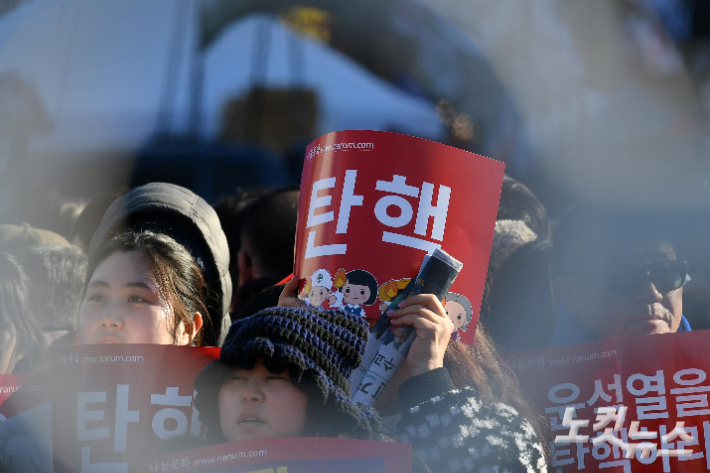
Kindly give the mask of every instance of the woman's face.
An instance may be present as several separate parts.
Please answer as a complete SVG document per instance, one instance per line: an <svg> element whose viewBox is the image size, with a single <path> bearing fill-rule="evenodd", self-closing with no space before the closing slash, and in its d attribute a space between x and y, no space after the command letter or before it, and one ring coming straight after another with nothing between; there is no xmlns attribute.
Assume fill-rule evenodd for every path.
<svg viewBox="0 0 710 473"><path fill-rule="evenodd" d="M303 435L306 425L307 395L294 386L290 379L288 368L282 374L272 374L259 359L252 370L237 369L224 381L219 394L219 402L220 422L223 433L228 442L255 438L276 437L294 437Z"/></svg>
<svg viewBox="0 0 710 473"><path fill-rule="evenodd" d="M100 263L92 275L80 311L78 333L79 344L124 343L173 344L175 340L172 332L174 315L168 304L161 297L146 259L140 251L115 252Z"/></svg>

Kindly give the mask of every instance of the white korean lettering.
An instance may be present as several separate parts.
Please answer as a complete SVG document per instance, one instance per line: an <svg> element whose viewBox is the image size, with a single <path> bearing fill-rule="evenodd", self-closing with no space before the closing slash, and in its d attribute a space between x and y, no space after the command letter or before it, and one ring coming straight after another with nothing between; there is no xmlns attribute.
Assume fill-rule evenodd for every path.
<svg viewBox="0 0 710 473"><path fill-rule="evenodd" d="M181 410L174 408L164 408L157 412L152 421L152 427L155 434L159 437L164 440L185 434L188 428L188 422L187 417ZM169 430L165 428L165 421L168 419L174 419L178 426L173 430Z"/></svg>
<svg viewBox="0 0 710 473"><path fill-rule="evenodd" d="M415 227L415 233L421 235L426 235L430 216L434 218L431 237L435 240L442 241L444 236L451 190L449 187L440 184L436 206L432 205L433 198L434 184L423 182L421 194Z"/></svg>
<svg viewBox="0 0 710 473"><path fill-rule="evenodd" d="M393 193L417 198L419 195L419 190L417 187L406 184L406 177L401 175L394 175L392 182L379 180L376 183L376 190L380 191Z"/></svg>
<svg viewBox="0 0 710 473"><path fill-rule="evenodd" d="M188 428L188 423L187 416L180 410L172 407L163 409L157 412L152 421L152 427L155 434L163 440L173 437L182 435L186 433ZM159 405L183 407L190 407L192 404L192 397L179 395L179 387L166 387L166 395L158 394L151 394L151 404L155 405ZM178 426L173 430L169 430L165 428L165 421L168 419L174 419Z"/></svg>
<svg viewBox="0 0 710 473"><path fill-rule="evenodd" d="M428 253L433 253L435 249L440 248L442 245L417 238L399 234L390 232L383 232L382 242L392 243L424 251Z"/></svg>
<svg viewBox="0 0 710 473"><path fill-rule="evenodd" d="M557 435L555 438L555 442L585 442L589 439L589 435L579 435L578 431L580 427L587 427L589 424L589 420L574 420L575 411L574 407L567 407L565 410L562 425L569 428L570 430L568 435Z"/></svg>
<svg viewBox="0 0 710 473"><path fill-rule="evenodd" d="M151 404L156 405L187 407L191 406L192 402L192 396L183 396L179 395L179 387L166 387L166 395L158 394L151 394Z"/></svg>
<svg viewBox="0 0 710 473"><path fill-rule="evenodd" d="M662 370L658 370L655 376L649 376L639 373L631 375L627 380L627 389L635 396L641 396L645 395L650 391L655 391L661 395L665 395L665 390L664 379ZM642 382L642 386L639 390L635 386L635 382L640 380Z"/></svg>
<svg viewBox="0 0 710 473"><path fill-rule="evenodd" d="M354 194L355 181L356 183L357 170L346 170L339 211L336 233L341 234L347 233L351 208L354 206L363 206L363 196Z"/></svg>
<svg viewBox="0 0 710 473"><path fill-rule="evenodd" d="M576 384L572 383L561 383L554 386L549 390L548 395L548 399L553 402L557 404L565 404L573 401L579 397L580 393L580 388ZM569 396L560 397L556 394L560 391L569 389L571 392Z"/></svg>
<svg viewBox="0 0 710 473"><path fill-rule="evenodd" d="M86 441L100 439L109 437L109 427L86 429L86 422L99 421L104 421L104 410L87 410L86 405L90 403L106 403L106 391L102 392L82 392L77 394L77 441Z"/></svg>
<svg viewBox="0 0 710 473"><path fill-rule="evenodd" d="M347 251L347 244L332 244L316 246L315 242L316 232L314 231L310 231L308 237L307 246L306 248L305 259L316 257L331 255L344 255Z"/></svg>
<svg viewBox="0 0 710 473"><path fill-rule="evenodd" d="M331 195L322 196L318 197L318 191L325 189L329 189L335 187L336 181L335 177L318 180L313 185L306 228L310 228L314 226L329 222L334 220L334 211L324 212L315 216L315 211L319 208L331 206L332 199Z"/></svg>
<svg viewBox="0 0 710 473"><path fill-rule="evenodd" d="M114 437L114 451L119 452L126 452L127 428L128 423L135 423L139 422L139 411L128 411L129 384L117 385L115 426Z"/></svg>
<svg viewBox="0 0 710 473"><path fill-rule="evenodd" d="M394 195L388 195L377 201L375 208L375 215L380 222L390 227L399 228L404 226L411 221L413 214L413 210L411 205L405 198ZM387 213L387 209L392 206L397 206L400 210L400 215L396 217L392 217Z"/></svg>
<svg viewBox="0 0 710 473"><path fill-rule="evenodd" d="M597 409L597 415L596 422L593 426L593 431L597 432L605 427L605 434L607 430L620 431L623 425L627 411L627 406L619 406L618 414L616 407L601 407ZM606 428L612 421L615 422L613 428Z"/></svg>

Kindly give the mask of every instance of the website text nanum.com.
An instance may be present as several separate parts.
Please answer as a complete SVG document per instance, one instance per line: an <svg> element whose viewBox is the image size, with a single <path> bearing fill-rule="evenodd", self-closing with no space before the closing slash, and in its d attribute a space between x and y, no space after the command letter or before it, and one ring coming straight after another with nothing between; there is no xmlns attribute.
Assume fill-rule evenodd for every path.
<svg viewBox="0 0 710 473"><path fill-rule="evenodd" d="M553 359L548 359L549 364L552 366L556 366L565 365L584 362L597 360L611 357L617 354L616 350L611 350L607 351L599 352L589 354L565 357L561 358Z"/></svg>
<svg viewBox="0 0 710 473"><path fill-rule="evenodd" d="M318 145L309 152L307 156L307 160L310 160L319 155L324 153L336 151L357 149L362 151L364 150L368 151L374 149L374 143L358 142L359 143L351 142L344 142L342 143L336 143L331 145L323 146Z"/></svg>
<svg viewBox="0 0 710 473"><path fill-rule="evenodd" d="M12 386L0 386L0 394L12 394L16 392L29 392L44 391L45 387L41 385L34 385Z"/></svg>
<svg viewBox="0 0 710 473"><path fill-rule="evenodd" d="M126 356L118 355L116 356L87 356L81 357L81 362L85 364L110 363L143 363L143 356Z"/></svg>
<svg viewBox="0 0 710 473"><path fill-rule="evenodd" d="M253 451L247 452L242 452L224 455L215 456L197 460L192 461L193 466L201 466L230 461L244 459L260 457L264 457L268 456L268 452L265 450L257 450Z"/></svg>

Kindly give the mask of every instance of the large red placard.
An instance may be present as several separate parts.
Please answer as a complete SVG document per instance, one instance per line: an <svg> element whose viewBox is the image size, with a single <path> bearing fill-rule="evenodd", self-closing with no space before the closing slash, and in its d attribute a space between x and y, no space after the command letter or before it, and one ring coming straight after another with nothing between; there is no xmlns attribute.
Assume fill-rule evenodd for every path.
<svg viewBox="0 0 710 473"><path fill-rule="evenodd" d="M462 340L470 344L474 336L491 248L504 171L503 163L435 142L393 133L360 130L335 132L320 137L307 147L301 187L294 273L305 280L299 295L311 305L327 308L339 308L375 320L407 280L416 275L425 254L439 246L465 265L451 289L449 312L466 315L454 321Z"/></svg>

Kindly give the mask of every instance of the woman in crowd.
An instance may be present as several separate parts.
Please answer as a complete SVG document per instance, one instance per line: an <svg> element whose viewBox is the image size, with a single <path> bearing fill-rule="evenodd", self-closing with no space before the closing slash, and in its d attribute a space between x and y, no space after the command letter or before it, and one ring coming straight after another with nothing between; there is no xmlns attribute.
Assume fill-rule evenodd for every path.
<svg viewBox="0 0 710 473"><path fill-rule="evenodd" d="M30 309L30 285L27 275L14 257L7 253L0 251L0 374L36 371L41 369L44 360L45 344L43 333L41 328Z"/></svg>
<svg viewBox="0 0 710 473"><path fill-rule="evenodd" d="M153 182L135 188L115 200L106 211L90 242L89 249L90 258L97 253L99 247L116 235L127 231L140 232L148 230L168 236L188 250L200 270L209 290L209 297L204 300L208 312L200 312L205 322L208 314L212 325L204 324L201 337L203 346L221 346L230 324L228 312L232 297L232 282L228 271L230 258L227 240L215 210L203 199L186 188L172 184L159 182Z"/></svg>
<svg viewBox="0 0 710 473"><path fill-rule="evenodd" d="M88 273L89 281L80 311L77 337L79 344L116 343L145 343L183 345L201 345L201 330L212 325L206 306L208 289L201 272L191 255L184 247L168 236L149 232L126 232L116 236L104 243L91 255Z"/></svg>
<svg viewBox="0 0 710 473"><path fill-rule="evenodd" d="M340 311L323 311L307 308L299 309L277 307L263 310L250 317L234 322L222 347L220 358L203 369L194 382L197 393L195 404L200 413L200 421L207 426L207 439L211 443L267 437L325 436L330 437L371 438L378 432L379 420L373 409L354 402L349 398L350 386L348 380L351 371L359 365L366 344L368 327L362 318Z"/></svg>
<svg viewBox="0 0 710 473"><path fill-rule="evenodd" d="M406 363L402 363L375 406L384 418L385 434L402 441L412 443L416 454L434 472L477 471L546 471L546 455L538 419L523 400L514 377L503 363L483 331L477 333L473 347L450 341L453 326L439 300L433 295L417 295L407 299L395 310L387 311L393 326L412 326L416 331L416 338L410 349ZM295 277L285 287L280 300L280 306L302 307L303 303L295 297L299 281Z"/></svg>
<svg viewBox="0 0 710 473"><path fill-rule="evenodd" d="M202 330L211 325L211 319L206 304L208 289L201 271L187 249L168 236L149 232L134 233L129 231L120 234L103 243L89 257L88 282L80 311L76 340L81 344L114 343L146 343L176 345L202 345ZM52 471L51 404L44 404L0 423L0 464L4 463L8 471L27 473Z"/></svg>

